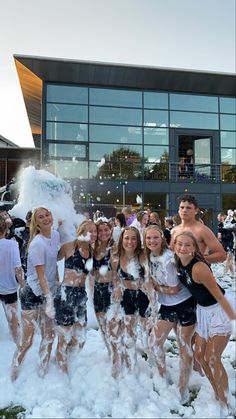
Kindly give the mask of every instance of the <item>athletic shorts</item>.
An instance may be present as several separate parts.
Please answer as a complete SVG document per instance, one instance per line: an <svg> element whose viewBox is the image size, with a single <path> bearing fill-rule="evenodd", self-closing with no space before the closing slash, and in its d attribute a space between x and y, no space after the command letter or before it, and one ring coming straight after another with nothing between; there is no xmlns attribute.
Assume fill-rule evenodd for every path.
<svg viewBox="0 0 236 419"><path fill-rule="evenodd" d="M207 340L209 338L216 336L226 336L230 335L232 330L231 321L222 307L219 303L217 303L206 307L200 306L198 303L197 308L197 320L196 333L201 337ZM234 310L235 312L235 301L232 295L229 296L226 292L225 297L228 301Z"/></svg>
<svg viewBox="0 0 236 419"><path fill-rule="evenodd" d="M111 303L111 284L109 283L101 283L95 282L94 287L94 299L93 297L94 303L94 308L96 313L106 313Z"/></svg>
<svg viewBox="0 0 236 419"><path fill-rule="evenodd" d="M12 304L17 302L17 292L9 294L0 294L0 301L1 301L6 304Z"/></svg>
<svg viewBox="0 0 236 419"><path fill-rule="evenodd" d="M21 306L22 310L34 310L38 308L39 306L44 304L45 302L45 297L43 296L36 296L33 292L29 285L26 285L25 287L20 290L20 298Z"/></svg>
<svg viewBox="0 0 236 419"><path fill-rule="evenodd" d="M150 316L150 313L148 312L149 300L147 296L140 290L131 290L126 288L123 294L123 298L121 302L121 306L122 306L126 315L132 315L136 313L137 313L142 317L146 317Z"/></svg>
<svg viewBox="0 0 236 419"><path fill-rule="evenodd" d="M81 324L85 324L87 321L87 305L86 307L87 300L87 296L86 291L84 287L74 287L62 285L58 288L54 299L55 315L55 320L56 324L63 326L70 326L78 322Z"/></svg>
<svg viewBox="0 0 236 419"><path fill-rule="evenodd" d="M162 305L161 305L159 310L158 313L158 320L164 320L176 323L181 325L182 326L187 326L194 325L196 322L196 302L194 298L190 296L190 298L178 304L172 306Z"/></svg>

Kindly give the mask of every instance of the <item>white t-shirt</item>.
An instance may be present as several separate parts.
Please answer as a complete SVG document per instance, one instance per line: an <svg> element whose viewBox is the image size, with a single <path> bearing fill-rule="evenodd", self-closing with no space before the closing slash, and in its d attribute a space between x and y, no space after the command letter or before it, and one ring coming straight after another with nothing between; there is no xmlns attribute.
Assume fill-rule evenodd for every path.
<svg viewBox="0 0 236 419"><path fill-rule="evenodd" d="M51 239L47 238L40 234L36 235L35 237L29 245L27 263L27 282L33 291L36 296L42 295L42 290L40 286L37 274L35 267L42 265L44 266L45 274L50 292L55 290L57 269L57 255L60 247L60 243L59 234L56 230L52 230Z"/></svg>
<svg viewBox="0 0 236 419"><path fill-rule="evenodd" d="M121 227L118 225L116 225L113 229L112 233L112 237L114 241L114 242L118 242L120 236L122 231Z"/></svg>
<svg viewBox="0 0 236 419"><path fill-rule="evenodd" d="M13 240L5 239L0 239L0 294L11 294L16 292L19 286L15 275L15 268L21 267L21 262L20 258L19 247L17 241Z"/></svg>
<svg viewBox="0 0 236 419"><path fill-rule="evenodd" d="M170 306L178 304L186 300L191 297L190 292L179 281L176 269L174 258L174 254L171 250L167 249L161 256L157 256L151 253L149 266L150 270L150 274L154 281L159 285L169 286L173 287L179 285L181 287L179 292L173 295L163 294L165 293L158 292L158 297L159 303L165 305Z"/></svg>

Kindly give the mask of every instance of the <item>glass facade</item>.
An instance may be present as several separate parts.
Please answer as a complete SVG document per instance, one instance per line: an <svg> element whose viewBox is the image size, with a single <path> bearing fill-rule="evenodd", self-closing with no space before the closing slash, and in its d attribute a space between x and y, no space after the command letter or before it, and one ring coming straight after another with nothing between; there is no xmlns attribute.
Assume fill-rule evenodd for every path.
<svg viewBox="0 0 236 419"><path fill-rule="evenodd" d="M44 153L47 160L51 162L56 161L55 165L59 171L67 172L68 177L74 178L76 169L79 176L88 179L97 179L102 176L108 179L154 179L168 182L170 174L169 167L170 145L169 141L171 129L196 129L218 131L220 139L220 161L209 161L210 164L221 164L232 167L236 164L236 98L203 95L161 92L150 92L134 90L85 87L78 86L47 84L46 93L46 140ZM62 168L63 158L68 169ZM98 164L101 160L105 161L103 165ZM77 164L78 160L84 164ZM221 176L225 177L225 170Z"/></svg>
<svg viewBox="0 0 236 419"><path fill-rule="evenodd" d="M47 167L54 173L75 182L79 179L97 181L96 193L78 194L76 203L96 206L101 204L122 206L124 197L121 186L114 186L115 190L104 191L104 185L99 191L99 185L108 180L116 181L120 185L125 181L140 181L156 181L160 182L181 181L182 177L178 173L180 152L190 140L191 130L194 130L195 172L198 176L190 182L216 182L236 182L236 98L204 95L108 88L47 84L45 106L45 140L43 144L43 158L47 163ZM158 193L144 192L145 205L150 205L162 214L168 213L168 192L161 194L156 202ZM136 193L126 187L126 202L134 205ZM184 129L185 133L179 146L177 132ZM215 146L219 151L217 155L212 151ZM207 142L207 155L204 148ZM216 138L218 146L214 143ZM196 134L201 130L201 135Z"/></svg>

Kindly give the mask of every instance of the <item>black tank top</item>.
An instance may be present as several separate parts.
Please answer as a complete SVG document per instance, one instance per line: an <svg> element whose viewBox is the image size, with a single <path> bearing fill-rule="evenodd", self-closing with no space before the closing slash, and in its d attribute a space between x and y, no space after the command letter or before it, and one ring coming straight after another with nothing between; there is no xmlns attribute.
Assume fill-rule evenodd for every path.
<svg viewBox="0 0 236 419"><path fill-rule="evenodd" d="M89 271L87 270L85 266L87 261L91 256L90 254L88 258L86 258L82 257L78 249L77 249L73 255L68 258L65 262L65 268L75 270L78 272L82 272L86 274L88 274Z"/></svg>
<svg viewBox="0 0 236 419"><path fill-rule="evenodd" d="M192 276L192 271L194 264L200 261L200 260L194 257L190 263L186 266L183 266L180 261L180 266L178 270L178 275L179 279L184 286L189 290L199 305L204 306L209 306L214 304L218 302L217 301L203 284L199 284L193 281ZM225 291L217 284L224 295Z"/></svg>

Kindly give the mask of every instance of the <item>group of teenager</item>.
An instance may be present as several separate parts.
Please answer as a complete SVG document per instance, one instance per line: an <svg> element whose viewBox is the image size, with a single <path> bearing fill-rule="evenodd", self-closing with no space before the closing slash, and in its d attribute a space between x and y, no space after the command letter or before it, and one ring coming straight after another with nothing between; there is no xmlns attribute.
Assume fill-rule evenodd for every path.
<svg viewBox="0 0 236 419"><path fill-rule="evenodd" d="M132 224L122 228L118 241L114 241L112 234L113 228L107 219L101 218L96 221L86 220L79 225L76 239L61 246L59 233L53 228L53 217L49 209L41 207L33 210L30 222L30 236L27 251L27 260L26 281L23 279L19 256L13 255L17 248L17 244L10 240L12 251L11 277L7 274L8 281L4 291L0 287L0 297L6 307L12 304L10 296L14 294L15 314L17 310L17 287L16 274L20 287L21 319L21 337L15 333L14 339L17 346L13 358L11 375L13 380L17 379L25 356L32 344L35 331L39 327L41 333L39 373L42 377L47 373L54 339L57 335L56 359L59 367L63 372L68 373L70 356L79 354L86 341L87 309L87 285L92 290L94 307L101 333L111 361L111 374L116 379L126 371L137 370L137 331L140 331L143 350L156 366L159 373L168 383L172 382L165 360L165 342L171 330L175 330L179 351L179 376L178 387L181 404L185 404L189 400L188 386L193 360L196 368L210 380L215 396L222 409L228 410L228 376L221 359L222 354L230 338L236 315L233 303L223 289L217 284L209 264L226 260L226 255L224 249L211 230L197 219L198 207L195 197L188 195L181 198L179 209L181 223L172 230L170 245L168 245L160 225L152 222L141 231ZM5 245L6 222L0 216L0 258ZM56 261L65 258L65 266L63 280L59 281ZM7 266L7 256L0 261Z"/></svg>

